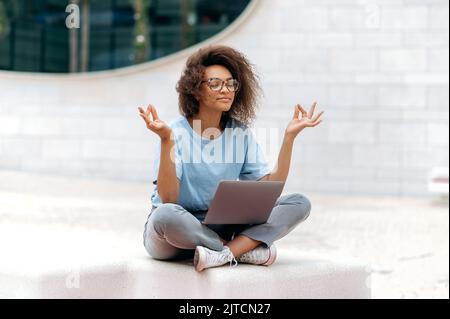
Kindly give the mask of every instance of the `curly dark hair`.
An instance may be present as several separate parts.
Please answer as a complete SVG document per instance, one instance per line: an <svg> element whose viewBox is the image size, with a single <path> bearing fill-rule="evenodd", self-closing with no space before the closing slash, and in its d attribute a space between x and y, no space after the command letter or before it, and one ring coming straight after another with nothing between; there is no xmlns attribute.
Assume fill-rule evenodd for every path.
<svg viewBox="0 0 450 319"><path fill-rule="evenodd" d="M262 91L258 81L258 77L255 72L254 67L243 54L230 47L221 45L219 46L209 46L199 50L188 58L182 75L176 86L177 91L179 94L179 109L181 114L187 118L191 118L199 112L199 103L194 96L199 94L201 84L205 70L209 66L216 65L220 65L228 69L234 78L238 80L240 84L239 89L236 93L234 101L229 111L222 113L221 123L222 129L230 118L237 120L246 125L250 124L256 117L256 110L258 106L258 99Z"/></svg>

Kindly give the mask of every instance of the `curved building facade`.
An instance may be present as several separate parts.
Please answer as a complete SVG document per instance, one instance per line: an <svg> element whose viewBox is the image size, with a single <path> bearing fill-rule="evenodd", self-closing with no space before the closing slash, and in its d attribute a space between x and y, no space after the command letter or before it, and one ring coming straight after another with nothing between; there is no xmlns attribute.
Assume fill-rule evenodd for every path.
<svg viewBox="0 0 450 319"><path fill-rule="evenodd" d="M207 39L223 30L239 16L251 0L220 1L196 0L77 0L67 1L63 0L17 1L3 0L0 4L0 69L19 71L61 73L98 71L124 67L158 59L196 44Z"/></svg>

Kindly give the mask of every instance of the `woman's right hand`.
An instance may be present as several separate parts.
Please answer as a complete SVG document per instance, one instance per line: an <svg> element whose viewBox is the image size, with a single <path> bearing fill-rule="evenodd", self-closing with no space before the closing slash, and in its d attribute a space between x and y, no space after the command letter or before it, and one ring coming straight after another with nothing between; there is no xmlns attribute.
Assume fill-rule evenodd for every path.
<svg viewBox="0 0 450 319"><path fill-rule="evenodd" d="M146 112L144 111L142 107L138 108L140 115L145 122L148 129L155 133L163 140L169 140L171 136L172 130L169 125L159 119L156 109L153 105L149 105ZM149 117L151 113L153 120Z"/></svg>

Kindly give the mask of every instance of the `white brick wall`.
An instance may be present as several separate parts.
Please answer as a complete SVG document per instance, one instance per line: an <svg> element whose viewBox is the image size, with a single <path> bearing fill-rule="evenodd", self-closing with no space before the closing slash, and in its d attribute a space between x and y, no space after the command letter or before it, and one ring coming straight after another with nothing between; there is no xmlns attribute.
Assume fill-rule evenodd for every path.
<svg viewBox="0 0 450 319"><path fill-rule="evenodd" d="M21 120L19 117L15 116L11 116L5 115L7 116L0 116L0 133L2 137L5 136L15 135L19 134L21 125Z"/></svg>
<svg viewBox="0 0 450 319"><path fill-rule="evenodd" d="M217 42L230 45L244 52L257 67L265 94L255 126L279 128L280 135L292 115L294 105L300 101L306 106L316 99L326 112L325 120L319 128L304 131L296 142L287 189L306 193L313 191L362 194L426 195L427 174L433 166L448 166L449 91L448 86L449 64L449 21L448 0L257 0L257 4L248 19L230 33L217 37ZM148 131L137 115L136 108L151 103L158 107L161 119L169 121L178 115L177 96L174 89L188 52L156 65L150 64L124 71L105 73L88 76L38 76L0 72L0 169L14 169L38 172L132 180L150 181L154 156L153 151L157 138Z"/></svg>
<svg viewBox="0 0 450 319"><path fill-rule="evenodd" d="M372 72L376 70L377 66L377 55L375 50L369 49L331 49L331 63L330 68L332 71L345 72Z"/></svg>
<svg viewBox="0 0 450 319"><path fill-rule="evenodd" d="M425 109L427 104L426 87L410 86L401 86L399 87L390 85L392 86L381 86L379 92L379 101L380 105L394 109Z"/></svg>
<svg viewBox="0 0 450 319"><path fill-rule="evenodd" d="M427 67L427 51L424 49L387 49L380 52L380 71L386 73L392 73L412 71L426 71Z"/></svg>

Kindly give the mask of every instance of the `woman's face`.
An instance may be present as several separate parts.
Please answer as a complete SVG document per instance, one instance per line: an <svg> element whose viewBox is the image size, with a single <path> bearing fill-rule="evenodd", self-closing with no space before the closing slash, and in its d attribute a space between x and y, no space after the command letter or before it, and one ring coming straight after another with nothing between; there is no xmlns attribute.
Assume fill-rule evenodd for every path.
<svg viewBox="0 0 450 319"><path fill-rule="evenodd" d="M234 101L236 92L234 92L226 86L231 83L226 81L234 79L228 69L220 65L214 65L206 68L203 78L203 82L200 88L200 94L197 98L201 107L223 112L229 111ZM220 88L221 80L224 82L220 90L216 91L211 88L207 81L211 79L215 79L210 81L212 87Z"/></svg>

